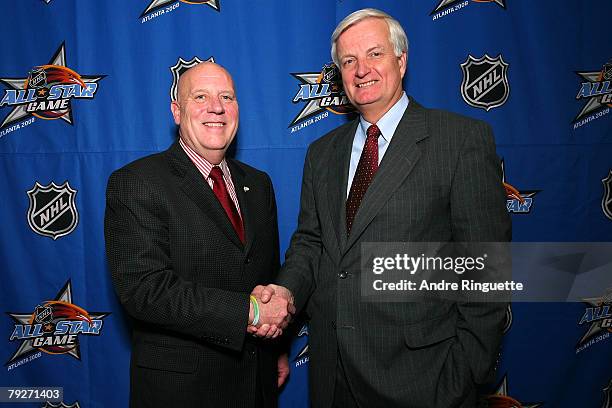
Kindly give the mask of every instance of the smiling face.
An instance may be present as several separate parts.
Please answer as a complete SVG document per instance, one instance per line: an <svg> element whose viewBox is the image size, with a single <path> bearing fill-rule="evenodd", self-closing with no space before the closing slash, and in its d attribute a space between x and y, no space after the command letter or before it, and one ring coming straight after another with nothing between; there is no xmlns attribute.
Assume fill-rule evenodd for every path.
<svg viewBox="0 0 612 408"><path fill-rule="evenodd" d="M397 57L390 39L388 26L383 18L366 18L347 28L337 39L337 53L345 92L352 103L360 112L368 122L375 123L398 101L403 92L402 81L406 68L406 52Z"/></svg>
<svg viewBox="0 0 612 408"><path fill-rule="evenodd" d="M181 140L211 163L216 164L221 162L237 131L239 116L239 111L232 78L227 71L217 64L207 62L199 64L185 72L180 78L178 86L178 100L172 102L171 108L175 123L179 126Z"/></svg>

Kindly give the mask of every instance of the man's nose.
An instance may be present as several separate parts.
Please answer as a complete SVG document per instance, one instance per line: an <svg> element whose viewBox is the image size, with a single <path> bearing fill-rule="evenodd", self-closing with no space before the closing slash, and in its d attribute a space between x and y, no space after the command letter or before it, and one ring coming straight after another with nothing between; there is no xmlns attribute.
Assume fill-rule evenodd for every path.
<svg viewBox="0 0 612 408"><path fill-rule="evenodd" d="M221 98L215 97L211 98L210 97L210 101L208 105L207 111L211 113L222 114L224 113L224 108L223 104L220 99Z"/></svg>
<svg viewBox="0 0 612 408"><path fill-rule="evenodd" d="M370 71L370 67L368 63L365 59L361 60L357 60L356 63L357 65L355 73L356 75L357 76L361 78L366 76Z"/></svg>

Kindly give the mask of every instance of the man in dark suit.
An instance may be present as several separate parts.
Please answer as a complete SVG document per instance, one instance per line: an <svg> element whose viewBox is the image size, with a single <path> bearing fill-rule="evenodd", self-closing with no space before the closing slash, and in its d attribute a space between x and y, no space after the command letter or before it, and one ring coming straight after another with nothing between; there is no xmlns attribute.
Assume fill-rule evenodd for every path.
<svg viewBox="0 0 612 408"><path fill-rule="evenodd" d="M444 300L412 303L366 302L361 295L361 244L371 242L429 242L508 241L511 235L510 221L506 211L499 164L491 131L486 124L447 112L426 109L404 93L402 83L407 61L407 39L400 23L379 10L364 9L350 15L340 22L332 36L332 57L340 69L345 93L361 115L358 119L336 129L310 145L305 161L299 219L276 284L264 290L263 299L283 297L302 309L308 300L311 402L314 407L406 407L417 408L458 407L473 408L476 404L476 386L489 379L499 352L504 316L504 305ZM255 334L265 336L265 329Z"/></svg>
<svg viewBox="0 0 612 408"><path fill-rule="evenodd" d="M271 343L246 335L247 325L284 327L288 320L288 309L293 308L285 300L263 304L250 294L255 285L268 283L274 279L279 266L276 204L271 181L266 174L242 163L224 156L236 133L238 124L238 106L231 75L219 65L207 62L197 65L181 75L178 86L178 99L170 106L181 137L168 150L136 161L113 173L108 181L105 233L108 260L114 285L120 301L133 321L130 406L138 407L272 407L277 405L277 390L288 374L288 362Z"/></svg>

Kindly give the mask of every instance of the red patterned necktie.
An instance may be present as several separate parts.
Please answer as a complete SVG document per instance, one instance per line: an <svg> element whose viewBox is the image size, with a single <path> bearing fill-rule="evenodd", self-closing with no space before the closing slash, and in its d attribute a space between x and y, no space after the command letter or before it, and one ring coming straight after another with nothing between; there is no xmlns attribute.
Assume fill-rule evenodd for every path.
<svg viewBox="0 0 612 408"><path fill-rule="evenodd" d="M213 181L213 191L222 206L223 207L237 234L240 239L240 241L244 243L244 231L242 222L235 205L228 192L226 184L223 178L222 170L218 166L214 166L211 170L209 176Z"/></svg>
<svg viewBox="0 0 612 408"><path fill-rule="evenodd" d="M353 222L362 200L368 188L378 169L378 138L381 134L380 129L375 125L371 125L367 130L367 137L365 143L352 183L346 203L346 219L347 235L350 233Z"/></svg>

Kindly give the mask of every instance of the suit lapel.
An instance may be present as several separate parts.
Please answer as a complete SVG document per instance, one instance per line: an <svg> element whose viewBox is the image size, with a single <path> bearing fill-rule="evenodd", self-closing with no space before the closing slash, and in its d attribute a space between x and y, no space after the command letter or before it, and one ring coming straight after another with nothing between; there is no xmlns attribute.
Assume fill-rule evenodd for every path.
<svg viewBox="0 0 612 408"><path fill-rule="evenodd" d="M171 165L182 179L181 188L185 193L202 211L206 216L210 218L232 243L241 248L243 247L225 211L214 194L212 190L203 177L180 146L177 140L168 151L168 155Z"/></svg>
<svg viewBox="0 0 612 408"><path fill-rule="evenodd" d="M355 120L353 125L347 127L347 129L343 134L339 134L334 142L334 149L328 167L327 186L329 199L330 213L337 236L337 240L340 251L346 244L347 239L346 228L346 224L345 205L347 193L348 172L353 139L359 122Z"/></svg>
<svg viewBox="0 0 612 408"><path fill-rule="evenodd" d="M403 182L414 167L420 157L421 153L417 143L427 137L427 126L423 108L411 98L409 105L398 125L388 148L376 174L362 201L356 216L344 250L346 252L352 246L395 191Z"/></svg>
<svg viewBox="0 0 612 408"><path fill-rule="evenodd" d="M227 159L239 204L243 223L245 238L245 253L248 253L253 243L255 232L252 213L248 210L254 207L251 205L253 194L248 191L255 186L250 186L249 179L245 172L238 166L234 160Z"/></svg>

